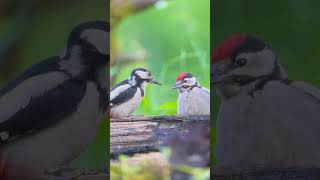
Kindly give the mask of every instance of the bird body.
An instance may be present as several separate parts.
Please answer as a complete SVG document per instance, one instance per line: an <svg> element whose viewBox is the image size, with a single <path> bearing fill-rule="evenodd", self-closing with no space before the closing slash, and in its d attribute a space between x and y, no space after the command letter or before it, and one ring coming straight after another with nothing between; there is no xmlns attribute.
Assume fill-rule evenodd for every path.
<svg viewBox="0 0 320 180"><path fill-rule="evenodd" d="M127 116L133 113L139 105L145 95L146 86L148 82L160 85L161 84L152 78L151 72L143 68L138 68L134 70L133 70L129 79L121 82L111 89L110 94L110 107L111 107L110 111L111 117L116 118Z"/></svg>
<svg viewBox="0 0 320 180"><path fill-rule="evenodd" d="M91 40L96 38L96 31L103 34L101 41L107 41L104 37L109 28L106 22L96 21L81 24L74 29L70 35L66 53L62 57L57 56L43 61L33 66L20 75L14 80L8 83L0 92L0 155L1 167L6 169L6 176L33 176L42 175L47 170L61 167L67 165L84 151L88 144L93 140L100 125L107 107L107 83L108 75L106 69L107 67L108 51L99 51L104 48L99 46L107 46L95 41ZM88 34L88 29L94 29L94 34ZM2 175L4 169L0 169ZM86 36L82 37L85 31Z"/></svg>
<svg viewBox="0 0 320 180"><path fill-rule="evenodd" d="M126 85L119 87L120 88L112 91L111 92L111 97L116 96L117 96L121 93L124 93L124 91L127 91L128 95L126 102L122 103L115 107L111 109L111 113L113 117L123 117L132 113L133 113L140 104L144 96L145 88L142 89L142 88L130 85L128 82ZM126 82L128 81L127 79Z"/></svg>
<svg viewBox="0 0 320 180"><path fill-rule="evenodd" d="M216 169L238 173L249 170L260 169L313 168L320 168L320 147L318 140L320 137L320 91L316 88L302 82L292 81L288 80L282 67L281 66L277 57L268 45L255 37L240 35L227 40L223 42L220 49L213 54L215 67L213 72L212 83L221 99L216 129L216 146L215 148L217 163ZM233 48L228 50L222 49L231 47Z"/></svg>
<svg viewBox="0 0 320 180"><path fill-rule="evenodd" d="M317 138L313 137L320 135L318 131L320 127L319 116L320 105L319 107L320 100L310 95L304 93L305 91L286 84L280 81L276 81L266 84L262 92L256 92L253 98L248 95L238 96L229 100L223 101L220 107L217 125L217 137L216 154L217 160L221 166L228 167L239 168L238 171L255 167L275 168L304 167L320 167L320 161L315 158L320 156L320 146L317 142Z"/></svg>
<svg viewBox="0 0 320 180"><path fill-rule="evenodd" d="M208 89L201 87L199 83L196 79L191 73L183 72L176 78L176 85L172 88L174 89L178 89L179 94L178 98L178 102L177 113L180 115L210 115L210 93Z"/></svg>
<svg viewBox="0 0 320 180"><path fill-rule="evenodd" d="M179 93L178 100L178 111L177 109L178 114L185 115L204 114L210 114L210 93L208 89L201 87L195 87L187 91L186 91ZM206 105L202 105L205 101Z"/></svg>

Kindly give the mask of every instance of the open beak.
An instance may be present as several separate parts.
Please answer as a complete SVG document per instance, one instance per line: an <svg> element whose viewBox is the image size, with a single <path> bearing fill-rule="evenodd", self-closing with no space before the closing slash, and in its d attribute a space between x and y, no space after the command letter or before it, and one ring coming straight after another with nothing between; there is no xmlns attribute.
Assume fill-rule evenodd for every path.
<svg viewBox="0 0 320 180"><path fill-rule="evenodd" d="M162 85L162 84L158 82L158 81L154 79L150 79L149 82L154 84L161 85Z"/></svg>
<svg viewBox="0 0 320 180"><path fill-rule="evenodd" d="M183 85L178 82L171 88L173 89L177 89L181 87Z"/></svg>

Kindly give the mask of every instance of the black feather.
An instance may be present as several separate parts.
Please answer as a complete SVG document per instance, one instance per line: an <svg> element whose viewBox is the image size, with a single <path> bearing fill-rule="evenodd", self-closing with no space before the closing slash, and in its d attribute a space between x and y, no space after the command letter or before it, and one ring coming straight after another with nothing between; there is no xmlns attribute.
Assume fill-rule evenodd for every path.
<svg viewBox="0 0 320 180"><path fill-rule="evenodd" d="M86 91L86 85L84 81L74 80L70 80L63 83L55 88L48 91L42 95L31 99L29 104L26 107L22 108L16 113L8 119L0 123L0 132L5 132L9 134L9 139L22 134L31 133L48 127L56 123L70 115L77 109L79 103L83 97ZM4 143L0 141L1 145Z"/></svg>
<svg viewBox="0 0 320 180"><path fill-rule="evenodd" d="M133 97L137 90L137 87L135 86L131 86L131 87L124 91L120 93L119 94L119 95L114 98L110 100L110 103L113 105L111 106L119 105L127 101ZM111 91L112 91L118 87L126 84L129 84L128 80L125 80L121 82L111 89Z"/></svg>
<svg viewBox="0 0 320 180"><path fill-rule="evenodd" d="M56 56L40 62L39 63L34 65L21 74L13 80L8 83L5 87L0 90L0 97L12 90L25 80L34 76L46 73L53 71L59 71L59 65L58 63L60 59L60 57Z"/></svg>

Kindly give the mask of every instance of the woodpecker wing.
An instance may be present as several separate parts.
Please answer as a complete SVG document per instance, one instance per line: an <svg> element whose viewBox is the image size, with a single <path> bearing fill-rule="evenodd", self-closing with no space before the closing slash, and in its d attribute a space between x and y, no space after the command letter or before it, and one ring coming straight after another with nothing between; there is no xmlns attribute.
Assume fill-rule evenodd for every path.
<svg viewBox="0 0 320 180"><path fill-rule="evenodd" d="M84 85L77 81L71 80L69 76L63 72L60 72L57 68L57 59L50 59L32 67L20 76L11 82L1 91L0 95L0 143L13 137L38 130L47 127L58 120L66 116L77 108L76 103L78 103L85 92Z"/></svg>
<svg viewBox="0 0 320 180"><path fill-rule="evenodd" d="M21 83L25 80L32 77L37 75L46 73L54 71L57 71L59 66L57 62L60 60L60 57L56 56L43 61L42 61L28 69L13 80L9 82L6 86L1 89L0 90L0 98L5 94L15 88ZM1 118L0 120L1 122Z"/></svg>
<svg viewBox="0 0 320 180"><path fill-rule="evenodd" d="M123 103L127 101L133 97L137 90L138 89L134 87L129 84L128 80L124 80L118 84L113 88L111 89L110 96L110 101L111 107L122 104Z"/></svg>

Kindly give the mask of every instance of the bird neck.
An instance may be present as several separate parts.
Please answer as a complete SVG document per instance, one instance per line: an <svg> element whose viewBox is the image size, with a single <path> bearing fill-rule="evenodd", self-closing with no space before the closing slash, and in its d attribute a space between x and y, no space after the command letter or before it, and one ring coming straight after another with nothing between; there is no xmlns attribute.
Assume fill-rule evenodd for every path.
<svg viewBox="0 0 320 180"><path fill-rule="evenodd" d="M185 87L181 86L183 87L179 88L179 93L183 93L183 92L192 90L194 88L200 87L200 85L197 81L194 85Z"/></svg>
<svg viewBox="0 0 320 180"><path fill-rule="evenodd" d="M133 76L129 79L129 83L133 86L141 88L142 91L143 89L143 92L146 88L147 83L146 80L141 79L136 77L137 76Z"/></svg>

